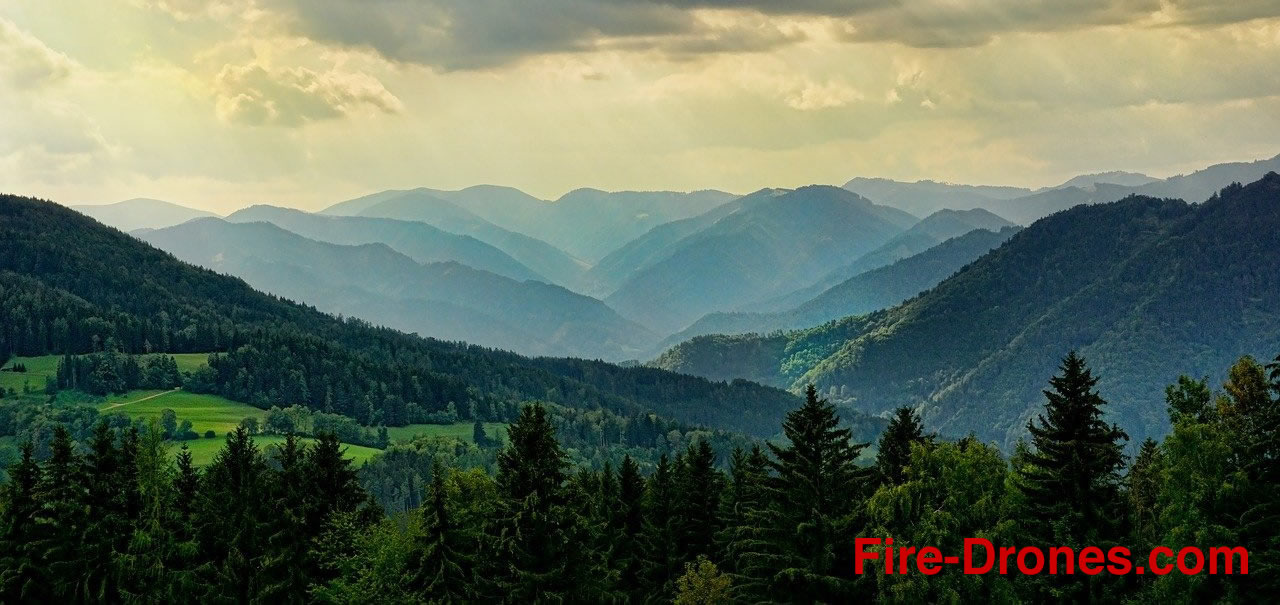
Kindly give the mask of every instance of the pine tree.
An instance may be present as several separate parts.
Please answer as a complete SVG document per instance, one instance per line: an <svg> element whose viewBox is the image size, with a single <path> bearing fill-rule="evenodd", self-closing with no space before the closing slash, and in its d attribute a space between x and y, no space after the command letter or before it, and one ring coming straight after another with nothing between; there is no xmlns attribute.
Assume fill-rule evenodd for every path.
<svg viewBox="0 0 1280 605"><path fill-rule="evenodd" d="M20 460L9 469L9 481L3 485L3 505L0 516L0 602L12 603L23 602L36 602L46 594L44 590L48 583L33 544L36 535L35 520L36 514L42 507L38 491L40 470L34 459L34 444L29 440L21 445Z"/></svg>
<svg viewBox="0 0 1280 605"><path fill-rule="evenodd" d="M81 536L86 524L84 479L82 462L76 454L70 434L63 425L57 425L50 447L51 455L45 464L37 490L42 506L35 516L37 530L34 544L38 554L39 564L47 570L52 580L48 588L61 599L76 599L80 567Z"/></svg>
<svg viewBox="0 0 1280 605"><path fill-rule="evenodd" d="M262 454L243 427L239 427L227 437L226 444L204 471L201 483L195 525L203 559L209 562L207 584L211 598L235 600L242 603L254 600L260 595L262 588L258 573L265 550L267 520L274 511L264 496L268 493L268 467Z"/></svg>
<svg viewBox="0 0 1280 605"><path fill-rule="evenodd" d="M1084 360L1073 351L1063 360L1059 375L1050 379L1051 390L1044 391L1047 401L1044 413L1028 423L1033 448L1024 475L1018 479L1026 501L1023 517L1024 527L1037 546L1068 546L1078 549L1088 546L1108 547L1124 535L1118 519L1123 520L1125 509L1120 490L1121 480L1120 472L1125 463L1120 442L1129 438L1118 426L1107 424L1103 419L1103 407L1107 403L1094 389L1098 380L1088 368ZM1104 582L1091 578L1086 581L1063 576L1034 579L1035 590L1041 598L1080 600L1088 598L1101 599Z"/></svg>
<svg viewBox="0 0 1280 605"><path fill-rule="evenodd" d="M746 602L758 602L767 599L772 572L764 562L766 558L761 551L766 549L767 529L770 522L766 484L769 474L768 458L757 444L748 452L735 448L730 461L730 478L721 501L721 516L723 527L717 537L723 570L733 579L732 591L735 599Z"/></svg>
<svg viewBox="0 0 1280 605"><path fill-rule="evenodd" d="M1230 438L1233 465L1241 478L1237 499L1240 541L1251 553L1249 578L1240 587L1247 601L1274 595L1280 588L1280 500L1276 496L1280 491L1280 401L1272 393L1280 395L1280 386L1254 358L1246 356L1233 365L1223 386L1227 396L1219 400L1218 415Z"/></svg>
<svg viewBox="0 0 1280 605"><path fill-rule="evenodd" d="M911 444L916 443L924 444L926 440L919 416L910 407L900 407L895 412L879 441L879 448L876 461L876 467L882 481L892 485L901 485L905 480L905 469L911 459Z"/></svg>
<svg viewBox="0 0 1280 605"><path fill-rule="evenodd" d="M498 523L501 554L506 565L496 579L504 600L512 602L581 601L595 593L594 578L587 572L592 553L586 552L586 537L574 512L567 504L565 455L556 439L545 409L535 403L523 408L518 418L508 427L508 445L498 456L496 481L502 509Z"/></svg>
<svg viewBox="0 0 1280 605"><path fill-rule="evenodd" d="M618 574L617 583L618 591L632 602L638 601L642 588L643 556L641 539L645 523L643 505L645 494L645 485L637 464L629 455L624 455L619 471L617 500L613 505L614 514L611 519L612 534L616 540L612 554L612 562Z"/></svg>
<svg viewBox="0 0 1280 605"><path fill-rule="evenodd" d="M426 503L422 510L423 520L423 533L416 540L409 570L408 588L417 594L421 602L442 603L465 603L472 599L471 591L473 564L470 553L474 552L475 542L456 522L450 509L443 470L437 470L433 475Z"/></svg>
<svg viewBox="0 0 1280 605"><path fill-rule="evenodd" d="M95 426L85 466L87 523L80 545L81 559L77 566L82 577L78 582L75 594L84 601L118 601L117 589L113 575L113 564L123 540L127 540L132 530L124 510L127 487L120 482L127 477L121 470L121 454L115 446L115 435L104 421Z"/></svg>
<svg viewBox="0 0 1280 605"><path fill-rule="evenodd" d="M768 444L773 457L769 465L776 474L769 482L770 498L776 524L771 538L780 552L775 561L775 590L788 599L799 602L836 602L850 599L854 581L851 536L856 535L856 516L867 496L872 473L857 466L856 459L866 445L853 442L851 430L839 428L840 420L831 404L819 397L811 384L806 391L806 402L788 414L782 428L789 445Z"/></svg>
<svg viewBox="0 0 1280 605"><path fill-rule="evenodd" d="M724 476L715 467L715 454L707 440L701 439L691 444L677 465L674 480L676 495L674 510L677 557L682 564L694 561L700 556L710 557L716 553L716 535L720 528L719 509Z"/></svg>
<svg viewBox="0 0 1280 605"><path fill-rule="evenodd" d="M1158 513L1158 500L1162 485L1162 475L1164 463L1163 454L1158 443L1148 437L1143 443L1126 478L1126 484L1132 528L1133 539L1130 546L1135 550L1147 550L1156 544L1159 538Z"/></svg>
<svg viewBox="0 0 1280 605"><path fill-rule="evenodd" d="M296 437L290 433L274 458L280 467L269 486L274 512L264 529L268 534L265 551L261 565L262 585L261 599L274 602L293 603L303 602L310 582L308 554L310 543L306 530L307 501L305 456L306 448L300 445Z"/></svg>
<svg viewBox="0 0 1280 605"><path fill-rule="evenodd" d="M665 454L661 454L655 471L649 478L644 501L644 526L641 542L643 557L643 574L645 581L646 602L667 602L675 592L675 582L682 572L681 562L677 557L676 515L674 509L675 491L670 462Z"/></svg>

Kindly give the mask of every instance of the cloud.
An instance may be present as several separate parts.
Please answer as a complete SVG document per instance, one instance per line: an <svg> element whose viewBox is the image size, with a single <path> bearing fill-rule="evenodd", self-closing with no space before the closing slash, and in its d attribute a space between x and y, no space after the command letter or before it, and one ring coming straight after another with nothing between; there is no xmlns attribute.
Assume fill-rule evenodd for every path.
<svg viewBox="0 0 1280 605"><path fill-rule="evenodd" d="M910 2L897 2L839 21L833 29L840 38L855 42L878 41L896 42L915 47L928 48L962 47L983 45L999 34L1021 32L1067 31L1107 25L1137 24L1148 20L1162 8L1161 0L1085 0L1066 2L1059 0L976 0L969 2L956 2L952 0L914 0Z"/></svg>
<svg viewBox="0 0 1280 605"><path fill-rule="evenodd" d="M250 64L242 66L225 65L215 78L217 115L225 121L253 125L299 126L312 122L339 118L365 109L388 114L399 113L403 108L401 101L386 89L377 79L365 74L330 71L321 73L302 67L271 69L259 64Z"/></svg>
<svg viewBox="0 0 1280 605"><path fill-rule="evenodd" d="M0 82L19 90L36 88L66 79L70 74L74 64L68 57L51 49L38 39L20 30L11 22L0 18Z"/></svg>
<svg viewBox="0 0 1280 605"><path fill-rule="evenodd" d="M370 49L393 61L427 66L444 71L481 69L507 66L530 56L614 49L657 52L674 59L690 59L704 54L765 51L807 40L802 31L780 25L784 17L823 23L836 39L853 42L886 41L924 48L983 46L997 35L1021 32L1069 31L1104 26L1215 25L1280 14L1280 4L1272 0L1213 1L1209 0L554 0L515 3L504 0L372 0L358 3L347 0L261 0L260 7L277 12L295 33L328 43Z"/></svg>

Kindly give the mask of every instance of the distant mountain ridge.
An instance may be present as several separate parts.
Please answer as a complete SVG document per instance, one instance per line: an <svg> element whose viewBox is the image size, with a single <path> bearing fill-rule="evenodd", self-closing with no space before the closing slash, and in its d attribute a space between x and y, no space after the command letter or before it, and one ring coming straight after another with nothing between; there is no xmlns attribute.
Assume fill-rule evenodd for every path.
<svg viewBox="0 0 1280 605"><path fill-rule="evenodd" d="M453 262L421 264L381 243L346 246L311 240L267 222L228 222L212 217L140 234L141 238L185 261L240 277L256 288L313 305L324 311L359 317L405 331L447 340L460 340L532 355L571 356L619 360L633 358L653 342L656 337L621 317L599 301L533 280L520 282Z"/></svg>
<svg viewBox="0 0 1280 605"><path fill-rule="evenodd" d="M225 218L230 222L268 222L309 239L343 245L382 243L420 263L455 261L473 268L518 280L547 280L500 250L473 237L446 232L426 223L377 218L318 215L287 208L263 205L257 205L237 211Z"/></svg>
<svg viewBox="0 0 1280 605"><path fill-rule="evenodd" d="M891 264L858 274L785 311L769 313L735 312L719 312L706 315L689 327L665 339L659 346L663 350L698 336L713 334L732 335L752 333L765 334L782 330L798 330L820 325L839 318L873 312L898 304L929 289L991 250L998 247L1019 231L1020 227L1011 226L995 232L979 228L943 242L918 254L901 259Z"/></svg>
<svg viewBox="0 0 1280 605"><path fill-rule="evenodd" d="M577 289L588 264L549 244L528 235L499 227L457 204L438 197L431 190L420 188L412 190L381 193L336 205L322 212L331 215L356 216L425 222L447 232L470 236L498 248L554 284Z"/></svg>
<svg viewBox="0 0 1280 605"><path fill-rule="evenodd" d="M1280 345L1280 248L1273 240L1280 227L1280 175L1271 172L1253 184L1230 186L1200 205L1135 195L1113 203L1080 206L1035 222L1001 246L927 292L899 306L868 315L847 318L802 331L768 336L705 336L681 343L659 359L659 367L720 380L741 377L795 389L806 383L873 415L904 404L922 409L927 425L957 436L971 431L1008 447L1024 435L1026 420L1040 407L1045 377L1053 375L1055 360L1071 349L1079 350L1102 379L1099 388L1112 403L1112 416L1137 439L1167 431L1163 387L1184 371L1196 376L1217 373L1241 354L1273 355Z"/></svg>
<svg viewBox="0 0 1280 605"><path fill-rule="evenodd" d="M948 240L981 228L994 233L1015 225L992 213L982 209L960 210L943 209L931 214L878 248L845 265L837 267L812 284L782 296L760 301L744 306L740 311L749 312L774 312L791 310L845 281L863 273L893 264L898 261L924 252Z"/></svg>
<svg viewBox="0 0 1280 605"><path fill-rule="evenodd" d="M763 190L734 202L741 208L677 242L673 252L633 275L605 300L612 307L656 331L669 333L683 328L708 312L734 308L758 298L776 295L810 283L833 265L877 248L919 220L915 217L899 210L875 204L846 190L828 186L810 186L792 190Z"/></svg>
<svg viewBox="0 0 1280 605"><path fill-rule="evenodd" d="M144 228L160 228L178 224L195 218L216 216L214 213L191 208L170 202L147 198L136 198L115 203L99 205L76 205L71 208L96 219L103 223L126 232Z"/></svg>
<svg viewBox="0 0 1280 605"><path fill-rule="evenodd" d="M844 186L874 201L919 214L925 214L943 208L960 209L983 208L1013 222L1025 225L1058 211L1082 204L1111 202L1133 194L1161 198L1203 200L1234 182L1254 182L1269 172L1280 171L1280 155L1271 158L1247 162L1233 162L1212 165L1188 174L1159 179L1136 173L1116 171L1077 176L1057 186L1033 191L1025 188L940 183L932 181L902 182L886 179L854 178Z"/></svg>

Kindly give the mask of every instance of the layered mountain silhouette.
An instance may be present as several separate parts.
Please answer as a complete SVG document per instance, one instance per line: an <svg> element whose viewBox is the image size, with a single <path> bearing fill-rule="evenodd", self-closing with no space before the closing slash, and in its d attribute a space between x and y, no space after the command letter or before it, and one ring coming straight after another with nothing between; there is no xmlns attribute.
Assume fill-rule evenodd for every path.
<svg viewBox="0 0 1280 605"><path fill-rule="evenodd" d="M207 217L164 229L139 233L140 238L187 262L240 277L257 289L311 304L324 311L358 317L405 331L447 340L459 340L534 355L551 355L618 360L632 358L654 342L655 336L619 316L601 302L559 287L531 280L522 282L453 262L420 263L382 243L346 246L314 241L265 222L234 223Z"/></svg>
<svg viewBox="0 0 1280 605"><path fill-rule="evenodd" d="M454 261L470 267L514 279L548 281L544 277L497 248L472 237L447 232L422 222L362 217L328 216L273 206L257 205L233 213L225 219L230 222L268 222L309 239L336 244L351 245L382 243L420 263L443 262Z"/></svg>
<svg viewBox="0 0 1280 605"><path fill-rule="evenodd" d="M960 185L927 181L908 183L882 179L855 178L844 186L878 203L890 205L918 214L926 214L942 208L959 209L983 208L1016 223L1025 224L1076 205L1109 202L1131 195L1192 200L1203 200L1233 182L1252 182L1273 171L1280 171L1280 155L1264 160L1216 164L1191 173L1158 180L1141 174L1115 171L1075 177L1058 186L1034 191L1022 188Z"/></svg>
<svg viewBox="0 0 1280 605"><path fill-rule="evenodd" d="M194 209L161 200L145 198L136 198L115 203L99 205L74 205L73 209L96 219L105 224L127 232L138 229L166 227L182 223L195 218L215 216L213 213Z"/></svg>
<svg viewBox="0 0 1280 605"><path fill-rule="evenodd" d="M499 227L469 210L435 195L432 190L421 188L412 190L388 191L341 203L326 209L321 214L340 216L361 216L423 222L451 233L470 236L499 249L553 283L572 288L577 288L587 267L586 263L545 242L524 234Z"/></svg>
<svg viewBox="0 0 1280 605"><path fill-rule="evenodd" d="M688 328L666 338L660 346L664 349L697 336L709 334L764 334L781 330L795 330L818 325L843 317L868 313L896 305L934 286L976 259L1002 244L1021 229L1010 226L996 232L978 229L946 241L921 253L899 260L889 265L864 272L848 279L787 311L767 313L737 312L719 312L706 315Z"/></svg>
<svg viewBox="0 0 1280 605"><path fill-rule="evenodd" d="M740 208L701 230L678 241L665 257L634 274L605 300L617 311L659 332L675 332L709 312L734 308L751 301L784 293L813 282L830 269L879 247L919 220L906 212L875 204L846 190L828 186L811 186L793 190L763 190L737 201Z"/></svg>
<svg viewBox="0 0 1280 605"><path fill-rule="evenodd" d="M860 257L851 263L835 268L813 284L782 296L746 306L740 310L751 312L769 312L790 310L857 275L892 264L897 261L923 252L947 240L980 229L996 233L1013 224L985 210L975 209L961 211L944 209L935 212L878 248Z"/></svg>
<svg viewBox="0 0 1280 605"><path fill-rule="evenodd" d="M953 436L972 432L1007 446L1025 435L1026 420L1044 404L1040 391L1066 351L1078 350L1102 378L1098 388L1111 402L1111 415L1137 439L1167 431L1162 389L1184 371L1196 376L1216 373L1242 354L1270 355L1280 346L1280 248L1273 237L1280 229L1280 175L1270 173L1251 185L1232 185L1200 204L1135 195L1116 202L1076 207L1039 220L926 293L889 310L837 320L808 330L764 336L703 336L678 345L656 361L659 367L720 379L742 377L796 389L809 383L859 410L878 414L902 405L920 408L928 425Z"/></svg>

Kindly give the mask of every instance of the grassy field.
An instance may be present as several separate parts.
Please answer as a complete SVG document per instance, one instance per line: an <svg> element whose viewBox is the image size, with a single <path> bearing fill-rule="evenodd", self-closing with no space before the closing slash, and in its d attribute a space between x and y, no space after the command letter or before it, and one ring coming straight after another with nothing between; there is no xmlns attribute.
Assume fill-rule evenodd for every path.
<svg viewBox="0 0 1280 605"><path fill-rule="evenodd" d="M246 404L229 400L215 395L187 393L179 390L171 391L133 391L121 396L113 396L95 407L102 413L122 413L146 419L159 418L165 409L173 409L179 420L190 420L195 431L202 436L206 430L213 430L221 437L235 429L244 418L253 417L262 420L266 412Z"/></svg>
<svg viewBox="0 0 1280 605"><path fill-rule="evenodd" d="M55 376L61 355L50 355L37 357L14 358L5 364L6 370L15 363L26 365L28 371L24 373L18 373L6 371L0 372L0 388L11 389L21 392L25 380L35 390L43 390L45 385L45 376ZM172 354L180 371L189 372L208 362L208 353L193 353L189 354Z"/></svg>
<svg viewBox="0 0 1280 605"><path fill-rule="evenodd" d="M182 442L171 442L171 450L176 456L183 444L187 445L192 455L193 463L197 466L203 466L209 464L225 444L225 438L221 437L213 439L200 439ZM353 460L357 467L382 452L381 450L357 445L344 444L347 457ZM270 446L283 444L285 437L276 435L264 435L255 437L254 441L260 449L264 450ZM300 437L299 441L303 443L313 443L312 439Z"/></svg>
<svg viewBox="0 0 1280 605"><path fill-rule="evenodd" d="M466 422L449 425L425 424L414 424L401 427L388 427L388 435L392 443L409 441L420 436L456 437L471 443L473 434L473 423ZM502 423L485 423L485 431L490 438L501 437L505 440L506 434L506 425Z"/></svg>
<svg viewBox="0 0 1280 605"><path fill-rule="evenodd" d="M0 372L0 388L11 389L21 392L25 381L33 389L42 392L45 386L45 376L55 376L60 356L42 356L40 357L14 358L5 364L5 371ZM23 364L28 368L26 373L18 373L7 371L14 363Z"/></svg>

